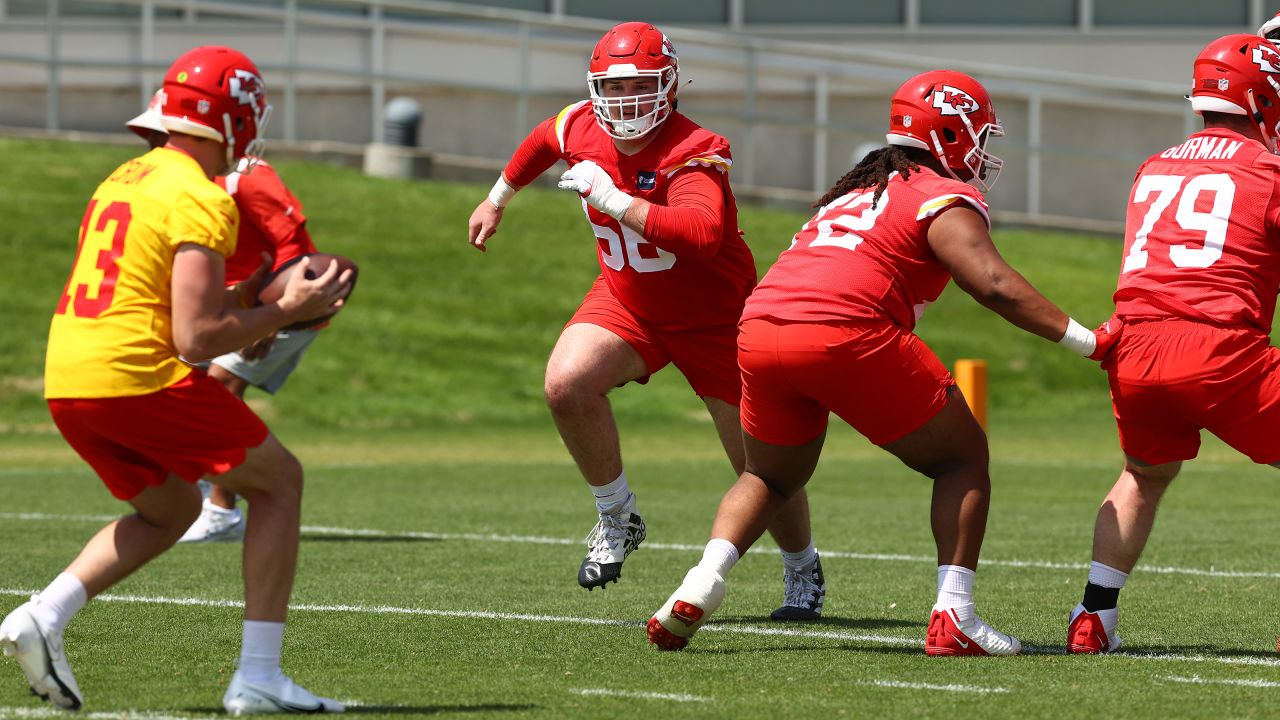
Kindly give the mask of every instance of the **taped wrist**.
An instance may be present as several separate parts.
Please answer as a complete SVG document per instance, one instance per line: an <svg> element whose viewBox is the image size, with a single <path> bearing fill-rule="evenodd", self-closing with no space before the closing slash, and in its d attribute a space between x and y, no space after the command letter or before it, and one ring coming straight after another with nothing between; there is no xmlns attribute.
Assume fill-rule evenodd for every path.
<svg viewBox="0 0 1280 720"><path fill-rule="evenodd" d="M601 211L617 220L621 221L634 199L631 195L616 188L611 188L595 197L596 202L592 203Z"/></svg>
<svg viewBox="0 0 1280 720"><path fill-rule="evenodd" d="M1085 357L1091 356L1096 348L1096 338L1093 332L1080 324L1074 318L1070 318L1064 335L1057 343L1066 347Z"/></svg>
<svg viewBox="0 0 1280 720"><path fill-rule="evenodd" d="M517 189L506 182L504 176L500 175L493 187L490 191L488 197L489 202L495 207L499 209L503 208L515 194Z"/></svg>

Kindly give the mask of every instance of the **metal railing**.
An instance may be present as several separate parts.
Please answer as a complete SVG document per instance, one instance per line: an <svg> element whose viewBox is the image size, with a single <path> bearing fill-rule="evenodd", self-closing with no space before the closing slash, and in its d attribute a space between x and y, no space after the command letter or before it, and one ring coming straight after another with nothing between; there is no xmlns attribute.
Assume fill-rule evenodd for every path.
<svg viewBox="0 0 1280 720"><path fill-rule="evenodd" d="M137 7L136 18L80 20L60 13L60 0L48 0L44 21L9 18L0 24L0 65L45 69L45 127L53 130L77 124L60 113L66 75L73 72L116 73L121 87L136 83L140 107L150 97L171 57L159 54L158 47L180 37L188 46L233 32L274 47L276 56L258 63L268 77L285 141L299 141L300 94L318 83L336 80L367 89L373 141L382 141L382 112L390 88L446 89L497 94L511 99L518 136L532 128L531 104L538 99L582 94L582 78L534 68L577 62L611 22L430 0L284 0L277 6L213 0L80 0L107 5ZM808 164L807 181L778 189L822 193L833 180L832 164L848 161L833 149L833 137L846 147L855 138L870 139L883 132L883 119L860 123L832 116L835 102L865 100L887 106L888 93L910 74L937 67L940 61L903 54L674 27L666 29L680 48L683 67L721 79L726 88L717 94L718 106L694 113L740 128L734 140L737 184L769 190L766 168L778 166L770 134L784 131L810 138ZM1029 222L1046 223L1114 228L1117 210L1064 212L1046 201L1045 179L1094 155L1099 166L1122 161L1135 166L1150 150L1125 146L1115 151L1076 144L1048 145L1046 124L1068 112L1088 119L1123 112L1152 125L1175 128L1154 142L1174 143L1192 127L1194 118L1180 97L1186 88L1177 85L967 62L947 62L947 66L978 76L997 99L997 107L1025 114L1026 141L1009 140L1000 148L1018 158L1018 186L1003 196L993 194L993 205ZM324 53L301 53L299 40L312 37L358 40L365 48L358 62L329 62ZM414 62L407 48L438 43L465 49L457 64L443 67ZM136 53L119 52L119 42L66 46L66 37L136 37ZM492 73L463 72L497 50L514 54L515 63L493 63ZM44 36L44 51L12 52L6 38L32 38ZM808 105L808 112L768 112L779 98ZM1118 172L1124 191L1133 172ZM1092 138L1107 138L1104 123ZM0 77L0 99L7 81Z"/></svg>

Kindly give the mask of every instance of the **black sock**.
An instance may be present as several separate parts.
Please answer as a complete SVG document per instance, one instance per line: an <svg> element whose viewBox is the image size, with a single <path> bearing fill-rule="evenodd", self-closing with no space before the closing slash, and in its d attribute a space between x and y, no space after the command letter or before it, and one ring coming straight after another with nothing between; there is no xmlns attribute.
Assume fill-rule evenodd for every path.
<svg viewBox="0 0 1280 720"><path fill-rule="evenodd" d="M1086 611L1093 612L1117 607L1120 588L1108 588L1089 583L1086 586L1082 603Z"/></svg>

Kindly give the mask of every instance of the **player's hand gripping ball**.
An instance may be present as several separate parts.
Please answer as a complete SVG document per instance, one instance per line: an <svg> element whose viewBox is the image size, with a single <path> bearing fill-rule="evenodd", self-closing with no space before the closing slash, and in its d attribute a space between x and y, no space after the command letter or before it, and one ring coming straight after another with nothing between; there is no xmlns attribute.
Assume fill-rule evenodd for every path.
<svg viewBox="0 0 1280 720"><path fill-rule="evenodd" d="M298 262L303 255L285 263L265 279L257 299L259 305L277 302L282 298L289 280L298 269ZM309 257L309 264L306 270L306 279L313 279L324 273L329 267L330 263L338 262L338 277L349 268L352 272L350 279L351 290L346 297L347 303L355 287L359 272L358 267L352 260L343 256L320 253L314 253L304 257ZM330 313L318 317L294 323L281 329L286 330L296 330L310 328L323 323L333 317L336 313Z"/></svg>

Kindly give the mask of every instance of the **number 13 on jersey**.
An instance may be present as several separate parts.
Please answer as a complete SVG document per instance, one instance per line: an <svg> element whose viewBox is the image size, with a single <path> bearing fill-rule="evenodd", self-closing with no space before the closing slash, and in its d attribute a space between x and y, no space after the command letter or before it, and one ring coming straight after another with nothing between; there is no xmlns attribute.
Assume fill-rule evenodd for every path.
<svg viewBox="0 0 1280 720"><path fill-rule="evenodd" d="M56 314L70 313L83 318L96 318L111 305L120 269L116 261L123 255L129 225L132 218L130 204L122 202L112 202L95 215L98 200L90 200L81 224L77 258L56 310Z"/></svg>

